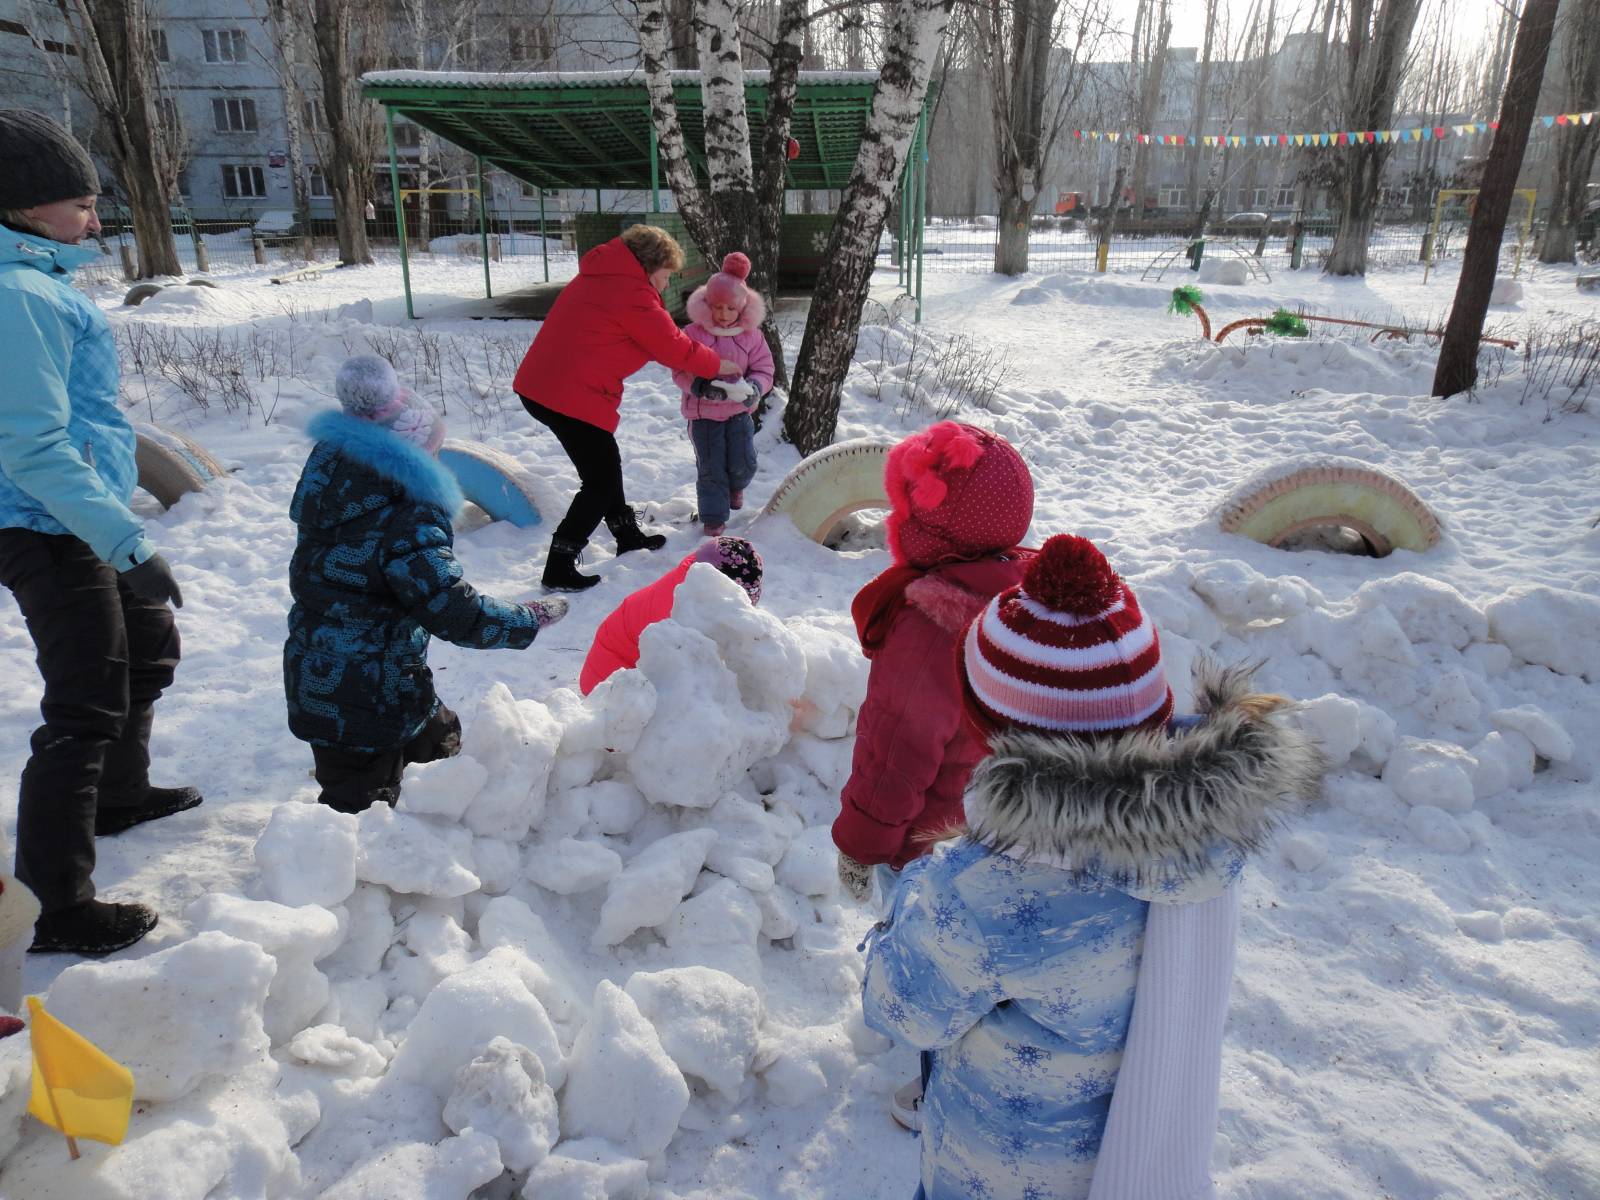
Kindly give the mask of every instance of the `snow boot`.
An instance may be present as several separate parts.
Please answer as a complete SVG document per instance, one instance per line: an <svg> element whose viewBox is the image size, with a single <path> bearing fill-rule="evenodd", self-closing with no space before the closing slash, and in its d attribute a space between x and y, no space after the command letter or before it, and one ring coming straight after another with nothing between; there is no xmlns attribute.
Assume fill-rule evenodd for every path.
<svg viewBox="0 0 1600 1200"><path fill-rule="evenodd" d="M36 923L31 953L65 952L91 956L102 956L132 945L141 940L158 922L156 911L144 905L133 903L112 903L90 900L82 904L41 916Z"/></svg>
<svg viewBox="0 0 1600 1200"><path fill-rule="evenodd" d="M203 797L197 789L191 787L173 788L148 787L139 803L130 805L109 805L102 803L97 810L95 820L95 832L98 837L114 835L140 824L194 808L202 803Z"/></svg>
<svg viewBox="0 0 1600 1200"><path fill-rule="evenodd" d="M922 1125L921 1107L923 1099L923 1086L920 1077L900 1087L892 1095L889 1106L891 1115L896 1122L909 1131L920 1132Z"/></svg>
<svg viewBox="0 0 1600 1200"><path fill-rule="evenodd" d="M736 511L742 509L744 501L744 493L742 489L730 490L730 509Z"/></svg>
<svg viewBox="0 0 1600 1200"><path fill-rule="evenodd" d="M558 538L553 538L541 580L545 588L556 591L577 592L594 586L601 582L598 576L584 575L577 570L577 559L584 547L582 543L574 543Z"/></svg>
<svg viewBox="0 0 1600 1200"><path fill-rule="evenodd" d="M605 523L615 539L617 554L621 554L637 550L655 551L665 547L667 538L659 534L647 534L639 527L637 513L629 507L624 509L625 516L619 518L607 517Z"/></svg>

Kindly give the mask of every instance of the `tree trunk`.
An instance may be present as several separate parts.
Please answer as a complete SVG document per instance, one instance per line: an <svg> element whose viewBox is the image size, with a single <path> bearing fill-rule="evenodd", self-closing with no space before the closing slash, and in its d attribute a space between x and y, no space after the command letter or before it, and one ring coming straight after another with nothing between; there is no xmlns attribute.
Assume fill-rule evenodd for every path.
<svg viewBox="0 0 1600 1200"><path fill-rule="evenodd" d="M996 154L995 181L999 209L994 268L997 273L1013 276L1027 271L1031 226L1054 132L1045 130L1045 107L1052 80L1049 60L1057 0L1012 0L1008 13L997 5L980 9L977 24L985 76L989 79Z"/></svg>
<svg viewBox="0 0 1600 1200"><path fill-rule="evenodd" d="M1576 227L1588 197L1587 186L1600 144L1600 124L1572 124L1556 134L1555 168L1548 223L1539 245L1538 260L1546 263L1575 262ZM1565 87L1561 107L1565 112L1592 111L1600 102L1600 39L1591 32L1600 26L1600 0L1577 0L1563 18L1568 27L1564 31L1565 50L1562 61Z"/></svg>
<svg viewBox="0 0 1600 1200"><path fill-rule="evenodd" d="M1200 215L1198 228L1193 235L1197 237L1205 225L1202 209L1209 206L1209 196L1206 204L1202 205L1200 194L1200 177L1203 144L1202 140L1209 117L1209 97L1212 68L1214 38L1217 21L1219 0L1205 0L1206 8L1203 46L1196 79L1193 118L1190 131L1188 199L1192 210Z"/></svg>
<svg viewBox="0 0 1600 1200"><path fill-rule="evenodd" d="M1031 223L1036 203L1036 193L1030 189L1024 193L1013 181L1000 189L998 225L994 265L994 272L1013 277L1024 273L1028 270Z"/></svg>
<svg viewBox="0 0 1600 1200"><path fill-rule="evenodd" d="M1346 69L1342 84L1341 130L1359 132L1388 128L1392 120L1395 98L1421 0L1382 0L1374 16L1370 5L1354 5L1346 33ZM1368 243L1374 221L1383 166L1393 145L1373 142L1328 151L1340 156L1334 163L1339 176L1338 190L1342 203L1340 218L1325 271L1334 275L1365 275Z"/></svg>
<svg viewBox="0 0 1600 1200"><path fill-rule="evenodd" d="M1469 229L1457 291L1443 339L1433 387L1435 396L1450 396L1468 390L1476 383L1478 351L1499 259L1508 214L1522 164L1544 74L1558 0L1527 0L1518 26L1505 95Z"/></svg>
<svg viewBox="0 0 1600 1200"><path fill-rule="evenodd" d="M175 183L174 157L168 145L169 134L158 117L156 100L158 89L150 15L143 0L71 0L59 0L61 11L78 44L88 93L99 117L99 141L109 154L130 213L138 253L137 278L180 275L183 271L172 230L171 207Z"/></svg>
<svg viewBox="0 0 1600 1200"><path fill-rule="evenodd" d="M734 0L701 0L696 26L702 84L704 143L710 186L711 241L700 246L716 262L731 250L749 251L757 231L754 183L738 15Z"/></svg>
<svg viewBox="0 0 1600 1200"><path fill-rule="evenodd" d="M670 22L666 0L637 0L638 32L644 80L650 100L652 120L657 132L658 162L690 236L703 250L714 254L717 244L713 221L688 154L671 82L669 55Z"/></svg>
<svg viewBox="0 0 1600 1200"><path fill-rule="evenodd" d="M833 225L799 353L795 378L784 420L785 436L807 455L831 443L835 434L841 389L857 343L861 311L866 299L884 219L914 136L936 56L954 0L895 0L884 52L885 57L856 160Z"/></svg>
<svg viewBox="0 0 1600 1200"><path fill-rule="evenodd" d="M787 178L787 152L808 23L805 0L783 0L779 11L776 35L769 58L768 98L756 171L757 231L750 255L752 262L752 282L766 298L768 316L762 331L773 357L776 385L787 388L789 382L782 341L775 320L782 228Z"/></svg>
<svg viewBox="0 0 1600 1200"><path fill-rule="evenodd" d="M332 194L339 254L342 265L368 264L372 262L365 221L365 206L370 188L369 176L373 168L373 155L357 123L362 119L356 89L361 69L356 60L354 0L312 0L313 41L321 77L321 97L328 126L327 139L330 152L324 159L324 174Z"/></svg>

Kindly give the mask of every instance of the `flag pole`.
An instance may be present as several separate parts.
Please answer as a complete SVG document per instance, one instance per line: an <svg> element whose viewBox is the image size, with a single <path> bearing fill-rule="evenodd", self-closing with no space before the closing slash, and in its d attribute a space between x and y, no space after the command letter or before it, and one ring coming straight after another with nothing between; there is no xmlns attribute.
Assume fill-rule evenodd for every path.
<svg viewBox="0 0 1600 1200"><path fill-rule="evenodd" d="M58 1128L63 1134L66 1140L71 1160L77 1161L81 1156L75 1137L65 1132L64 1122L54 1095L54 1090L46 1077L50 1072L41 1069L40 1075L43 1086ZM36 1058L40 1057L40 1050L37 1042L33 1037L33 1027L30 1025L30 1048ZM39 1004L36 997L29 996L29 1000L42 1011L43 1005Z"/></svg>

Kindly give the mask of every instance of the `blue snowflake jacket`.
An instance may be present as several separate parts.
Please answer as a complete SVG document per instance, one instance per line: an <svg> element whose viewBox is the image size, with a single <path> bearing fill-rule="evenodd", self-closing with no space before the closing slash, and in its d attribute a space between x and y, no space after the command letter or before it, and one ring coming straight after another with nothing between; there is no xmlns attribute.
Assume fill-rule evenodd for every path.
<svg viewBox="0 0 1600 1200"><path fill-rule="evenodd" d="M1200 685L1203 720L1162 734L1136 734L1094 742L1015 732L996 737L968 787L968 832L905 868L888 920L872 935L863 995L866 1023L897 1041L936 1052L923 1106L922 1183L927 1200L1082 1200L1088 1193L1129 1026L1149 903L1196 903L1221 895L1293 801L1315 793L1322 759L1303 737L1269 716L1276 702L1249 694L1247 672L1212 672Z"/></svg>
<svg viewBox="0 0 1600 1200"><path fill-rule="evenodd" d="M452 516L464 502L454 478L432 456L383 427L335 412L315 417L308 430L317 439L291 503L291 515L300 528L289 574L293 599L283 663L290 730L301 740L371 752L393 749L414 738L438 705L426 657L430 634L467 648L524 648L534 640L538 626L530 610L479 594L465 579L453 552Z"/></svg>
<svg viewBox="0 0 1600 1200"><path fill-rule="evenodd" d="M119 404L119 362L113 334L100 308L70 285L71 271L99 256L93 246L71 246L0 226L0 344L5 348L5 374L0 386L0 527L77 536L117 570L124 570L154 555L141 524L128 507L137 480L136 437Z"/></svg>

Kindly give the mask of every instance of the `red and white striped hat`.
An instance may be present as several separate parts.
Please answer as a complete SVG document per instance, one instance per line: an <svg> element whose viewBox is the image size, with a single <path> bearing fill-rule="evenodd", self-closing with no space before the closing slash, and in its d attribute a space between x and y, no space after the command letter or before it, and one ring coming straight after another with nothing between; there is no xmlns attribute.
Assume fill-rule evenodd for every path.
<svg viewBox="0 0 1600 1200"><path fill-rule="evenodd" d="M1164 673L1156 630L1141 611L1134 595L1091 541L1068 534L1050 537L1026 571L1023 582L997 595L967 628L962 659L967 713L986 733L1016 727L1049 733L1099 736L1163 727L1173 714L1173 698Z"/></svg>

